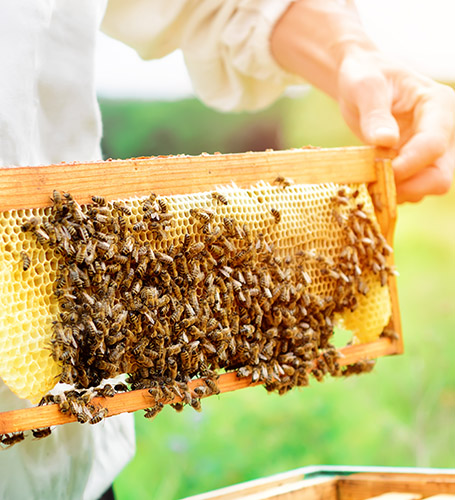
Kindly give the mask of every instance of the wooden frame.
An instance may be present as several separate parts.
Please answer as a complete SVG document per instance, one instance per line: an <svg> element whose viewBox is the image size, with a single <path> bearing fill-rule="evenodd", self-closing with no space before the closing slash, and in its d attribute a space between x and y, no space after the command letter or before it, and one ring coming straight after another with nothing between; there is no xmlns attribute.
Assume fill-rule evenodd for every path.
<svg viewBox="0 0 455 500"><path fill-rule="evenodd" d="M65 164L33 167L0 167L0 211L18 209L49 207L49 195L55 189L71 192L80 204L89 202L92 194L104 196L107 200L146 195L152 190L161 195L185 194L211 190L216 186L234 182L240 187L248 187L260 180L271 182L279 175L290 177L297 183L369 183L381 229L389 244L393 247L393 234L396 217L395 189L390 160L381 158L372 147L354 147L326 149L307 148L284 151L270 151L255 153L202 155L197 157L181 156L142 158L101 162ZM398 334L398 339L382 338L374 342L350 346L340 349L343 355L339 364L348 365L360 360L401 353L403 349L396 282L393 276L388 279L392 302L392 319L389 326ZM0 413L0 434L22 431L76 421L75 416L61 413L56 404ZM131 412L153 406L155 402L147 390L137 390L107 398L95 398L92 403L107 408L109 417L124 412ZM227 392L254 385L249 377L237 377L235 373L220 375L219 384L221 392ZM201 379L190 383L192 388L203 383ZM176 398L162 403L171 403L180 400Z"/></svg>
<svg viewBox="0 0 455 500"><path fill-rule="evenodd" d="M330 466L314 467L310 466L267 477L246 482L190 497L184 500L233 500L241 498L245 500L368 500L400 500L423 499L432 500L455 499L455 469L425 469L370 467L344 467Z"/></svg>

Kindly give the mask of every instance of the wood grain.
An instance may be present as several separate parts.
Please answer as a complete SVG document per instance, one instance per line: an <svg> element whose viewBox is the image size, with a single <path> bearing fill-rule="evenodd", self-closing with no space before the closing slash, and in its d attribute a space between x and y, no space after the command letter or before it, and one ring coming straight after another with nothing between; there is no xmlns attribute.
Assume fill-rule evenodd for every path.
<svg viewBox="0 0 455 500"><path fill-rule="evenodd" d="M455 493L455 475L431 474L412 474L390 473L359 473L345 477L341 477L338 481L338 488L339 500L364 500L367 498L390 492L417 493L427 496L439 494L451 494Z"/></svg>
<svg viewBox="0 0 455 500"><path fill-rule="evenodd" d="M295 483L278 486L261 492L245 495L242 493L241 500L337 500L336 491L336 481L333 479L329 480L325 479L315 479L311 480L303 480Z"/></svg>
<svg viewBox="0 0 455 500"><path fill-rule="evenodd" d="M0 434L23 431L68 423L76 421L76 416L61 413L57 405L40 406L18 410L14 410L0 413ZM132 412L153 406L155 402L146 389L117 394L111 398L94 398L92 402L97 406L107 408L109 417L127 412ZM345 365L353 363L361 359L374 359L381 356L397 353L397 342L386 338L382 338L375 342L350 346L340 349L341 356L340 365ZM251 382L251 377L237 377L236 373L227 373L220 376L218 383L221 393L224 393L255 386L260 384ZM189 386L192 390L199 385L204 384L203 379L197 379L190 382ZM177 397L172 400L162 400L163 404L168 404L180 401Z"/></svg>
<svg viewBox="0 0 455 500"><path fill-rule="evenodd" d="M376 181L369 185L369 191L375 205L375 214L383 234L389 244L393 249L394 243L394 236L397 218L396 190L391 160L393 153L389 150L377 150L375 163L376 175ZM397 283L395 275L390 275L388 279L388 283L392 305L392 317L388 326L392 330L398 335L397 354L403 353L404 349L403 342ZM387 258L388 264L394 268L394 253Z"/></svg>
<svg viewBox="0 0 455 500"><path fill-rule="evenodd" d="M87 163L66 163L45 166L7 167L0 168L0 211L50 206L50 195L54 189L70 192L79 203L89 203L93 194L102 196L109 200L148 195L152 191L164 196L176 194L187 194L211 190L217 185L226 185L234 182L240 187L247 188L261 180L272 182L279 175L290 177L297 183L321 183L325 182L348 183L374 182L377 178L374 164L375 150L369 147L323 149L313 148L235 154L138 158Z"/></svg>
<svg viewBox="0 0 455 500"><path fill-rule="evenodd" d="M267 500L271 499L282 500L337 500L336 481L337 477L325 478L319 478L304 480L302 475L296 476L284 476L279 475L252 481L189 497L181 500L237 500L241 498L243 500Z"/></svg>
<svg viewBox="0 0 455 500"><path fill-rule="evenodd" d="M422 499L422 495L421 494L413 493L404 493L390 492L377 496L371 497L364 500L418 500Z"/></svg>

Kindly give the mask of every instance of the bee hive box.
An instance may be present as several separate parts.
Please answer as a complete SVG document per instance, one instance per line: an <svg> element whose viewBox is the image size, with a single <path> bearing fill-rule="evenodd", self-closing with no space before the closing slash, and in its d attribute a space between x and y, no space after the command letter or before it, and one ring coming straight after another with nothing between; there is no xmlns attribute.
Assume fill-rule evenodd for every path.
<svg viewBox="0 0 455 500"><path fill-rule="evenodd" d="M277 152L149 158L81 164L1 169L0 205L2 296L1 378L20 396L37 401L59 380L87 389L121 373L128 373L133 391L110 398L94 398L103 416L150 407L149 417L162 407L161 400L178 406L181 399L198 409L200 397L261 383L280 392L308 383L308 371L321 380L325 373L348 375L369 369L369 359L402 351L396 291L391 250L395 212L394 184L389 162L377 159L373 148L344 148L328 150L308 149ZM0 435L75 420L75 414L62 414L53 405L0 414ZM335 320L354 332L355 342L337 352L330 343ZM179 383L174 394L164 394L168 381Z"/></svg>
<svg viewBox="0 0 455 500"><path fill-rule="evenodd" d="M339 466L310 466L283 473L243 483L202 494L189 497L184 500L233 500L237 499L256 500L369 500L455 500L455 469L431 469Z"/></svg>

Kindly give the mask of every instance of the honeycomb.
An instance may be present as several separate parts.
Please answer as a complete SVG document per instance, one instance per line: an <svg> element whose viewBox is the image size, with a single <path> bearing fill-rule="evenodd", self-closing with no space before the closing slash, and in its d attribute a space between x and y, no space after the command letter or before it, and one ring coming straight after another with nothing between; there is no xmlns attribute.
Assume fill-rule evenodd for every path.
<svg viewBox="0 0 455 500"><path fill-rule="evenodd" d="M139 379L148 376L148 363L139 361L145 348L126 340L112 345L106 338L116 336L112 310L125 301L138 302L130 291L146 282L138 253L134 270L123 256L135 253L134 246L149 249L156 262L155 269L145 271L167 280L174 269L172 297L155 299L149 312L141 312L144 327L138 323L138 307L128 307L128 317L141 333L140 345L146 329L156 350L165 343L160 325L174 324L171 336L195 345L201 341L188 339L185 332L194 331L191 314L177 303L178 287L185 272L200 284L194 290L187 286L184 292L198 302L206 299L210 274L220 288L225 277L240 287L241 268L254 266L253 258L265 259L256 266L258 275L267 280L266 261L287 284L292 276L291 295L300 287L299 299L281 298L283 304L293 304L293 308L276 310L290 332L296 305L308 315L303 304L307 299L309 310L322 317L324 339L317 338L321 348L330 349L329 338L333 331L332 316L354 335L355 342L367 342L378 338L391 317L390 298L385 276L390 270L383 262L388 251L385 242L380 251L374 248L381 241L372 203L365 185L342 186L335 184L298 185L280 181L277 186L261 182L247 190L227 185L210 192L165 197L137 198L106 203L94 197L94 204L80 208L70 196L65 200L54 191L54 208L66 203L74 209L78 220L92 211L95 224L92 231L103 260L90 276L103 291L101 297L113 296L103 315L104 326L90 318L87 311L98 307L97 298L91 298L92 285L87 283L86 308L77 319L72 319L71 301L81 293L90 272L78 271L78 262L88 261L86 238L74 220L61 235L62 240L56 245L53 227L45 226L52 219L51 208L0 212L0 292L2 296L0 359L0 377L19 396L35 403L59 381L77 383L82 387L98 385L102 379L129 372L133 388L140 387ZM184 380L201 373L207 361L216 369L233 369L243 366L245 374L258 371L258 375L272 390L280 385L270 376L257 354L248 356L231 338L233 352L238 351L230 365L226 358L224 340L207 342L218 356L209 353L204 361L193 352L198 369L185 371ZM241 294L229 311L225 329L232 329L232 317L239 316L241 332L253 331L245 345L259 341L260 320L251 321L246 317L258 303L265 304L272 294L266 283L256 284L251 286L261 295L248 306L242 302L251 300ZM76 355L70 341L55 340L62 328L72 329L77 337L82 330L90 337L83 356L89 358L87 372L77 366L83 362L80 349ZM209 238L213 249L223 241L231 257L220 256L215 275L197 261L199 252L207 254ZM99 229L112 220L112 211L121 214L121 237L111 237ZM194 266L178 274L171 264L183 251ZM210 303L218 319L224 315L218 305L221 299L215 297ZM118 291L113 277L121 274L128 286ZM157 306L156 300L163 302L159 320L150 311ZM66 288L71 276L80 283L66 293ZM359 249L357 261L347 255L354 246ZM146 202L155 207L146 221ZM269 329L276 319L266 312ZM298 347L300 337L296 340L281 340ZM135 346L124 355L125 342ZM68 351L60 353L62 344L68 344ZM77 249L71 241L75 239L80 240ZM106 335L103 340L99 334L101 327ZM125 252L129 240L135 244ZM347 271L356 276L355 281L349 278ZM126 332L133 338L132 326ZM345 294L346 282L351 292Z"/></svg>

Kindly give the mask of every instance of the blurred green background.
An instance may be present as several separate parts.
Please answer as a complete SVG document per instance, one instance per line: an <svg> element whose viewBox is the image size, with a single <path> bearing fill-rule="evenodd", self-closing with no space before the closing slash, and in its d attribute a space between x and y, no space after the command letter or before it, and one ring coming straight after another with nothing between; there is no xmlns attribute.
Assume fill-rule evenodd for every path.
<svg viewBox="0 0 455 500"><path fill-rule="evenodd" d="M311 464L455 467L455 189L448 196L427 199L422 204L400 206L395 248L405 347L405 355L380 359L372 374L345 380L328 380L280 397L261 388L254 388L204 400L202 414L187 407L181 415L167 407L153 422L146 421L140 412L136 413L137 455L115 481L115 492L119 500L140 499L174 499ZM106 157L121 158L146 155L211 152L234 152L295 147L310 144L320 146L343 146L360 144L343 123L335 103L312 89L298 99L284 98L265 111L254 114L220 114L191 99L174 102L101 101L104 124L103 150Z"/></svg>

